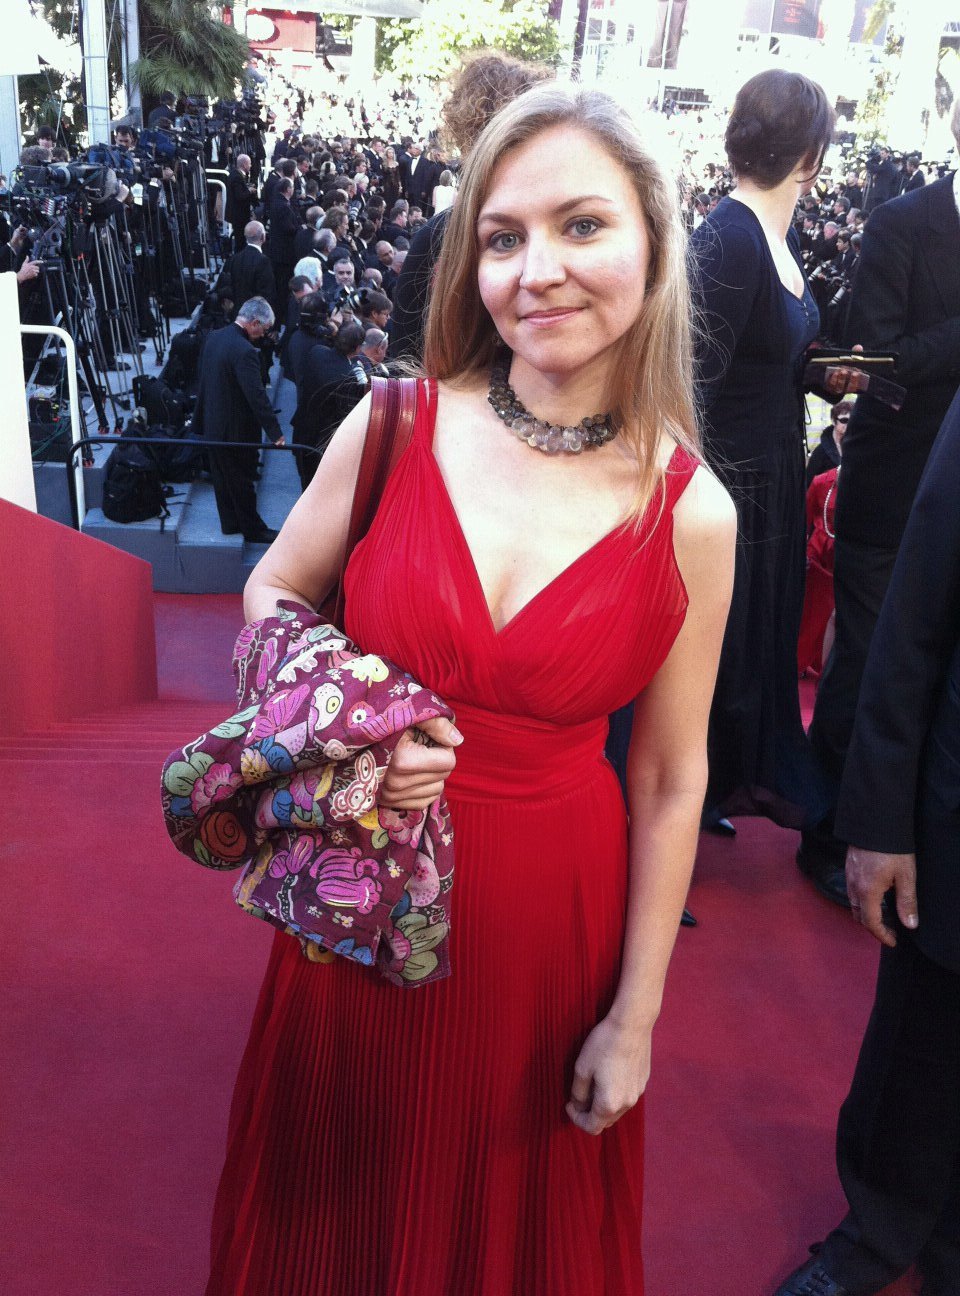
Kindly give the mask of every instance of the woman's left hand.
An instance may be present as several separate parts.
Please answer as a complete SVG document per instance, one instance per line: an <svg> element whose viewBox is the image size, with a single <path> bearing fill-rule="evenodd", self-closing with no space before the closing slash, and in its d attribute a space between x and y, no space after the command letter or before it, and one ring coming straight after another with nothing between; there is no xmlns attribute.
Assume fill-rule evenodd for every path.
<svg viewBox="0 0 960 1296"><path fill-rule="evenodd" d="M611 1126L637 1103L645 1090L650 1075L651 1029L629 1030L607 1018L600 1021L584 1042L576 1062L570 1100L566 1105L566 1111L572 1122L587 1133L598 1134Z"/></svg>

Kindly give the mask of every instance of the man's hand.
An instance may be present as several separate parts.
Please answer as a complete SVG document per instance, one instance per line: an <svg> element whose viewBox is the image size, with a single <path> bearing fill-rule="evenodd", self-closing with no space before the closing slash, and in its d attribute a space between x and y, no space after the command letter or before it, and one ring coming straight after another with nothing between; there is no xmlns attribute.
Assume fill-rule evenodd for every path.
<svg viewBox="0 0 960 1296"><path fill-rule="evenodd" d="M39 262L26 260L15 276L19 285L36 279L40 273L41 269Z"/></svg>
<svg viewBox="0 0 960 1296"><path fill-rule="evenodd" d="M828 366L825 370L824 385L831 394L837 396L858 392L866 389L868 381L868 375L861 370L846 366ZM855 344L851 349L852 353L863 353L863 344Z"/></svg>
<svg viewBox="0 0 960 1296"><path fill-rule="evenodd" d="M286 445L286 441L285 436L281 435L279 439L272 443L277 447L282 447Z"/></svg>
<svg viewBox="0 0 960 1296"><path fill-rule="evenodd" d="M864 850L851 846L848 850L846 861L847 890L854 918L864 926L883 944L892 948L897 944L895 932L884 923L882 912L883 897L890 888L895 888L897 912L902 923L907 929L916 929L919 924L916 894L916 859L914 854L891 854Z"/></svg>

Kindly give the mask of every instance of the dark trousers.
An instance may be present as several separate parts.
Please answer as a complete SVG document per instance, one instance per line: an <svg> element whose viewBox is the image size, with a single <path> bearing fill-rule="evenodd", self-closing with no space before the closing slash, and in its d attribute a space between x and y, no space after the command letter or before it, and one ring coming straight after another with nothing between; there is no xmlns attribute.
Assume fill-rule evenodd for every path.
<svg viewBox="0 0 960 1296"><path fill-rule="evenodd" d="M857 703L870 643L892 572L897 551L858 544L842 538L838 532L835 550L834 587L836 613L834 644L819 685L809 737L836 804L847 752L851 739ZM804 850L840 867L844 864L846 846L833 836L834 813L832 809L821 823L803 833Z"/></svg>
<svg viewBox="0 0 960 1296"><path fill-rule="evenodd" d="M838 1171L850 1210L843 1222L827 1237L822 1254L826 1268L854 1296L879 1291L917 1262L924 1274L923 1296L956 1296L960 1291L960 975L930 960L902 930L896 948L882 950L874 1007L865 1034L849 1096L841 1108L837 1136Z"/></svg>
<svg viewBox="0 0 960 1296"><path fill-rule="evenodd" d="M265 524L257 512L255 477L258 461L258 449L254 444L248 449L211 449L207 452L222 531L226 534L239 532L249 537L264 529Z"/></svg>

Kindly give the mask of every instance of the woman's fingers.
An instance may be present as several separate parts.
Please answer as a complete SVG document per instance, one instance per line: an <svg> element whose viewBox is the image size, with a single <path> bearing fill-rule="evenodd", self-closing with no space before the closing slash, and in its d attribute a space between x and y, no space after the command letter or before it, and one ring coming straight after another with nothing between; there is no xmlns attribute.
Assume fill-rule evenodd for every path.
<svg viewBox="0 0 960 1296"><path fill-rule="evenodd" d="M443 796L443 784L439 783L436 792L422 793L397 792L394 796L381 796L380 804L387 807L387 810L429 810L431 806L438 797Z"/></svg>
<svg viewBox="0 0 960 1296"><path fill-rule="evenodd" d="M423 721L418 728L428 735L433 741L449 748L459 746L463 741L463 737L452 722L445 718L438 717L433 719Z"/></svg>

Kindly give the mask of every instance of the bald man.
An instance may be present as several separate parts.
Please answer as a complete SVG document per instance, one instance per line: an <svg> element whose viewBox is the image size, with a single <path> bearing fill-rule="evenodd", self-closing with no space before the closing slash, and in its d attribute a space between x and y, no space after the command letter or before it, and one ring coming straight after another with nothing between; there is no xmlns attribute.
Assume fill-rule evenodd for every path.
<svg viewBox="0 0 960 1296"><path fill-rule="evenodd" d="M249 221L243 229L244 246L226 261L217 284L217 291L229 289L231 298L238 310L251 297L264 297L270 300L276 295L276 283L272 267L263 252L265 237L265 227L258 221Z"/></svg>
<svg viewBox="0 0 960 1296"><path fill-rule="evenodd" d="M225 219L232 225L235 251L240 251L245 245L244 228L251 219L251 213L256 202L256 194L250 182L251 158L245 154L239 154L229 172L226 184L227 190Z"/></svg>

